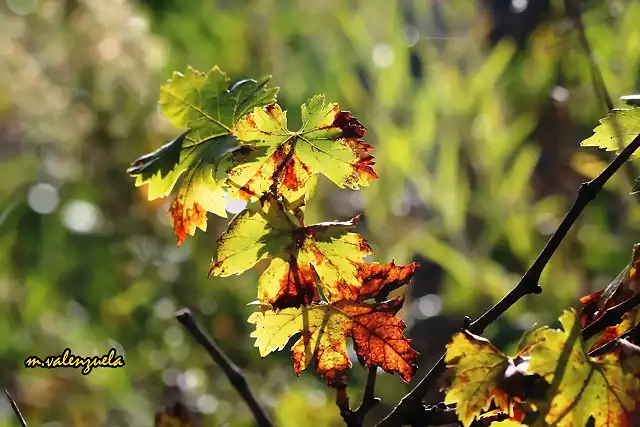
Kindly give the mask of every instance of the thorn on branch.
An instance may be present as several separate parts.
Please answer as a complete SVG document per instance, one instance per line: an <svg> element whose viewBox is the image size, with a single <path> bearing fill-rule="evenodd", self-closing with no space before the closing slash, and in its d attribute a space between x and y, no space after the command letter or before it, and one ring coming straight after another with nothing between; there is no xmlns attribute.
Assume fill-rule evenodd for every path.
<svg viewBox="0 0 640 427"><path fill-rule="evenodd" d="M214 341L205 334L195 320L190 310L185 308L177 312L175 317L183 326L207 352L211 357L221 368L233 386L238 392L249 407L259 427L273 427L270 421L252 393L244 376L241 370L217 345Z"/></svg>

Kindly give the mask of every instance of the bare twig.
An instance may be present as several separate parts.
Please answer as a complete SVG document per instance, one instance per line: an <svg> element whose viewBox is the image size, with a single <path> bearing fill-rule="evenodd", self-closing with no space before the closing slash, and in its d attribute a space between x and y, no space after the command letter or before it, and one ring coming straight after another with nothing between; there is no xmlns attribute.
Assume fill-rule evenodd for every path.
<svg viewBox="0 0 640 427"><path fill-rule="evenodd" d="M27 427L27 424L20 411L17 404L14 400L10 394L7 389L4 389L5 394L10 403L11 406L22 427Z"/></svg>
<svg viewBox="0 0 640 427"><path fill-rule="evenodd" d="M524 296L530 294L539 294L542 290L538 282L543 271L553 254L586 206L593 200L605 184L622 166L640 146L640 134L628 146L594 179L580 186L575 201L564 219L532 265L523 276L516 286L500 301L473 323L466 317L464 328L475 334L482 334L484 329ZM422 407L422 399L437 381L446 368L443 354L439 360L415 388L405 396L388 416L379 423L377 427L392 427L409 424L418 424L419 420L415 420L416 408Z"/></svg>
<svg viewBox="0 0 640 427"><path fill-rule="evenodd" d="M235 388L249 407L255 419L260 427L272 427L272 424L259 404L253 395L239 367L233 363L225 353L218 347L214 341L205 334L196 322L190 310L185 308L176 313L176 318L183 326L209 354L212 358L222 369L234 388Z"/></svg>
<svg viewBox="0 0 640 427"><path fill-rule="evenodd" d="M347 406L345 411L343 408L344 406L338 400L337 403L341 410L341 414L348 427L361 427L363 424L366 416L370 410L380 402L379 398L375 397L375 385L377 374L377 367L368 367L368 374L363 397L361 404L357 410L351 410L348 406L348 397L347 400Z"/></svg>

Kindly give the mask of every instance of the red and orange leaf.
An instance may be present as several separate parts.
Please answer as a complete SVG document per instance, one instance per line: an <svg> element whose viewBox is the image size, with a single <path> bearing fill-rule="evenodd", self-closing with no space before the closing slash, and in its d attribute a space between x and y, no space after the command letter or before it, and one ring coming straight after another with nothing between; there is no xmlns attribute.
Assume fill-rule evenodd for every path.
<svg viewBox="0 0 640 427"><path fill-rule="evenodd" d="M286 114L276 103L263 108L257 108L237 124L233 132L247 149L247 155L234 157L239 164L228 171L229 183L236 189L229 192L232 197L247 199L260 196L271 189L275 189L289 201L298 200L304 192L306 183L313 174L322 173L342 188L347 187L357 189L378 178L373 170L374 158L370 153L373 147L360 139L365 134L365 127L347 112L339 110L338 104L325 104L324 95L316 95L302 106L302 127L298 132L292 132L288 130Z"/></svg>
<svg viewBox="0 0 640 427"><path fill-rule="evenodd" d="M386 264L372 263L362 263L359 274L362 280L363 285L360 291L360 298L363 300L369 298L377 298L381 297L385 300L389 293L409 283L419 265L416 261L410 264L399 266L395 265L394 260Z"/></svg>
<svg viewBox="0 0 640 427"><path fill-rule="evenodd" d="M218 240L217 251L212 261L210 273L221 277L242 273L264 258L272 258L272 262L259 279L258 297L263 304L270 304L275 308L296 307L302 304L308 304L315 294L317 283L330 303L344 299L356 299L362 282L358 274L362 258L374 252L361 236L350 232L357 222L358 216L347 222L330 222L301 226L286 212L282 203L268 194L261 199L261 204L254 204L236 216Z"/></svg>
<svg viewBox="0 0 640 427"><path fill-rule="evenodd" d="M640 244L635 244L632 252L631 263L604 289L593 294L581 298L580 302L586 305L581 310L580 318L583 327L584 327L601 317L608 309L625 301L640 291L640 277L638 273L640 272Z"/></svg>
<svg viewBox="0 0 640 427"><path fill-rule="evenodd" d="M292 347L295 372L299 375L310 363L315 362L317 371L332 385L344 379L352 363L348 356L346 345L346 338L351 336L358 359L366 366L379 367L390 373L396 373L407 383L415 373L415 358L418 354L410 345L411 340L407 339L403 333L407 325L395 315L403 303L402 297L382 303L368 304L350 300L343 300L334 304L314 303L310 307L288 308L275 312L266 309L252 314L247 321L256 325L256 330L250 336L256 338L255 346L259 348L262 358L274 351L283 349L293 335L303 333Z"/></svg>
<svg viewBox="0 0 640 427"><path fill-rule="evenodd" d="M621 323L617 325L607 327L596 340L591 347L591 351L611 341L633 329L640 321L640 306L623 315Z"/></svg>

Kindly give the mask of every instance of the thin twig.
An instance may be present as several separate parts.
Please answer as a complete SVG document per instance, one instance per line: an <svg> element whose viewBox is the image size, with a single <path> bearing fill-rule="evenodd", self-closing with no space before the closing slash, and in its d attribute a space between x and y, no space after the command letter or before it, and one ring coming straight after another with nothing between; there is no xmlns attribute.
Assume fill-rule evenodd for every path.
<svg viewBox="0 0 640 427"><path fill-rule="evenodd" d="M640 293L607 310L603 315L583 329L583 338L585 341L589 339L605 329L609 326L613 326L620 323L623 315L640 305Z"/></svg>
<svg viewBox="0 0 640 427"><path fill-rule="evenodd" d="M381 400L375 396L375 385L377 374L377 367L368 367L368 374L363 397L360 405L357 410L351 410L347 405L347 410L344 410L341 406L341 414L348 427L361 427L368 412L380 402Z"/></svg>
<svg viewBox="0 0 640 427"><path fill-rule="evenodd" d="M26 422L21 413L17 404L14 400L6 388L4 391L16 416L18 419L22 427L28 427Z"/></svg>
<svg viewBox="0 0 640 427"><path fill-rule="evenodd" d="M205 334L195 320L190 310L185 308L176 313L176 318L183 326L196 340L201 345L202 345L215 362L220 366L228 378L232 385L238 392L249 407L255 419L260 427L273 427L271 422L253 395L244 376L241 371L217 345L214 341Z"/></svg>
<svg viewBox="0 0 640 427"><path fill-rule="evenodd" d="M464 328L475 334L479 335L483 333L484 329L524 296L530 294L539 294L542 290L538 282L543 271L553 254L586 206L593 200L605 184L622 166L640 146L640 134L595 178L580 186L575 201L564 219L532 265L523 276L515 287L500 301L473 323L466 317ZM377 427L394 427L418 422L413 416L415 409L422 406L422 399L437 381L446 368L443 354L439 360L415 388L405 395L399 403L387 417L378 423Z"/></svg>

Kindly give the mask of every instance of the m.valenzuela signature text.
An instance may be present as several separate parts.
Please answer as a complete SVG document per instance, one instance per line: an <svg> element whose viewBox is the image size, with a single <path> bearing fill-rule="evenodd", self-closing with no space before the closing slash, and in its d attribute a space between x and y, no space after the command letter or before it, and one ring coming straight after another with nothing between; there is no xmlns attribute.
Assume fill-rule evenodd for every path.
<svg viewBox="0 0 640 427"><path fill-rule="evenodd" d="M111 348L107 354L100 356L95 356L85 357L73 355L68 347L59 355L45 357L44 360L36 356L30 356L25 359L24 364L26 368L34 368L38 367L46 369L61 368L78 368L82 367L82 374L87 375L91 372L93 368L118 368L126 366L122 355L116 355L116 348Z"/></svg>

